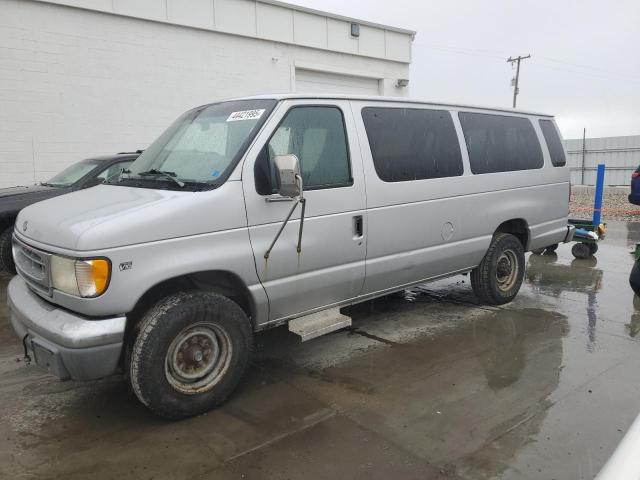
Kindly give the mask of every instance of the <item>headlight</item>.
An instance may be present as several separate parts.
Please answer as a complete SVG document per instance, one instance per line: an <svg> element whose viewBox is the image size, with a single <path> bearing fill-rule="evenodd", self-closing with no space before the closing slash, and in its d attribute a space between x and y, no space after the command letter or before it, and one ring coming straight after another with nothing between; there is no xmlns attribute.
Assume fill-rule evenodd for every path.
<svg viewBox="0 0 640 480"><path fill-rule="evenodd" d="M101 295L107 288L110 276L110 262L106 259L86 259L80 260L54 255L51 258L51 271L52 287L65 293L82 297L95 297Z"/></svg>

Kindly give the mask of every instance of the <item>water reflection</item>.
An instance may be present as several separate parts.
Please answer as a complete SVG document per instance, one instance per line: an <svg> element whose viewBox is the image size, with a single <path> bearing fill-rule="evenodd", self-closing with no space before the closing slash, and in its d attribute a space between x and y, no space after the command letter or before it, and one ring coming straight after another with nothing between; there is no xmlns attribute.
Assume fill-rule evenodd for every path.
<svg viewBox="0 0 640 480"><path fill-rule="evenodd" d="M587 333L588 337L586 347L588 351L593 352L596 345L597 321L597 295L602 286L604 273L601 269L595 268L597 264L597 257L592 257L585 259L575 259L568 265L557 262L558 256L554 253L542 255L530 255L526 272L526 279L533 289L545 294L560 298L565 292L586 294L587 300L586 308L587 322Z"/></svg>
<svg viewBox="0 0 640 480"><path fill-rule="evenodd" d="M640 242L640 222L625 222L624 224L626 228L627 232L627 242L628 246L633 247L636 242Z"/></svg>
<svg viewBox="0 0 640 480"><path fill-rule="evenodd" d="M348 398L346 414L415 454L445 468L449 474L466 478L490 478L501 473L522 446L534 440L549 406L548 398L558 385L563 356L563 338L569 330L567 318L558 313L540 309L499 309L479 313L462 306L451 316L451 304L432 295L418 294L412 303L397 297L375 302L375 307L362 306L352 312L355 327L363 331L374 326L377 331L390 331L395 328L407 330L409 322L440 322L436 333L417 335L414 340L371 350L362 355L316 373L326 384L313 391L330 403Z"/></svg>
<svg viewBox="0 0 640 480"><path fill-rule="evenodd" d="M480 348L477 356L482 367L488 386L493 390L500 390L518 381L521 376L525 366L526 353L525 348L525 341L529 336L549 328L548 320L540 322L534 321L522 321L521 312L515 312L508 310L501 310L490 316L486 316L474 324L475 341ZM524 318L532 318L527 314Z"/></svg>
<svg viewBox="0 0 640 480"><path fill-rule="evenodd" d="M640 297L634 294L633 301L633 307L634 309L631 315L630 323L625 325L627 331L632 338L635 338L640 331Z"/></svg>

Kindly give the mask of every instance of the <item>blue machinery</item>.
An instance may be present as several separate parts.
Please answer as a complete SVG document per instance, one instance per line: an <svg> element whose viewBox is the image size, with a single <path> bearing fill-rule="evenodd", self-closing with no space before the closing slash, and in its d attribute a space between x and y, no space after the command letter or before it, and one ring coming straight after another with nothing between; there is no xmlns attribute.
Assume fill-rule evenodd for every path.
<svg viewBox="0 0 640 480"><path fill-rule="evenodd" d="M598 249L598 241L604 238L607 224L601 223L601 216L603 192L604 187L605 165L600 163L597 167L597 173L593 213L591 221L580 219L569 219L569 223L576 227L574 238L576 242L572 248L572 254L577 258L588 258L596 253Z"/></svg>

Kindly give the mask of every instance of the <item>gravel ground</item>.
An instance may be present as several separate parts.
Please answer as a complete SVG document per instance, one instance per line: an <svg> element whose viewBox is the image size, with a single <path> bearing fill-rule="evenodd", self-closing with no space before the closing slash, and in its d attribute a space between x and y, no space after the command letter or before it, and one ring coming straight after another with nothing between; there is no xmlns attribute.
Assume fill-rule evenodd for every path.
<svg viewBox="0 0 640 480"><path fill-rule="evenodd" d="M603 199L602 218L605 221L615 220L636 222L640 222L640 207L632 204L628 202L629 187L605 187ZM593 207L595 187L573 186L570 205L571 216L578 218L591 218Z"/></svg>

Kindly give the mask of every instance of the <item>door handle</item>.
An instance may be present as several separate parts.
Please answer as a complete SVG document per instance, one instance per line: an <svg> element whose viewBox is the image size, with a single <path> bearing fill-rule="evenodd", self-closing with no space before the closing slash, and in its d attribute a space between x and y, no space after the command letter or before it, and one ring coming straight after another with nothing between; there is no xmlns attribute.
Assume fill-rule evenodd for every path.
<svg viewBox="0 0 640 480"><path fill-rule="evenodd" d="M354 238L359 238L363 237L363 216L361 215L357 215L353 217L353 222Z"/></svg>

